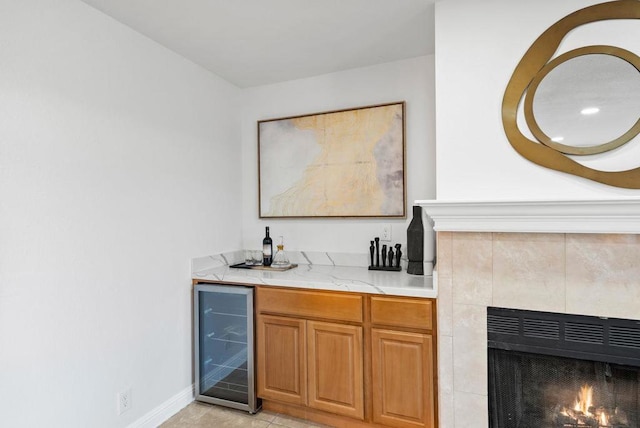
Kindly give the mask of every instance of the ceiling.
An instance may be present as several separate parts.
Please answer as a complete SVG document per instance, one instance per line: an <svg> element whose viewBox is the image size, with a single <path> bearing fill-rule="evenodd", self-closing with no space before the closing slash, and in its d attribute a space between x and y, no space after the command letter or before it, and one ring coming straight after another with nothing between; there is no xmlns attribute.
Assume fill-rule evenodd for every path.
<svg viewBox="0 0 640 428"><path fill-rule="evenodd" d="M426 55L434 52L434 0L158 0L81 0L239 87L249 87L314 76L332 72Z"/></svg>

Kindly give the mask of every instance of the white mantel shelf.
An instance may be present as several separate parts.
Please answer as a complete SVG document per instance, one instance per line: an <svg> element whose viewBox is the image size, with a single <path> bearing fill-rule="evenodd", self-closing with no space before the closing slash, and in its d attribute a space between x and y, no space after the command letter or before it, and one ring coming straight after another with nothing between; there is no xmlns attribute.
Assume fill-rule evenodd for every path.
<svg viewBox="0 0 640 428"><path fill-rule="evenodd" d="M640 234L640 199L619 199L621 200L523 201L464 201L416 200L414 204L422 206L427 216L433 222L435 231L470 232L512 232L535 233L605 233Z"/></svg>

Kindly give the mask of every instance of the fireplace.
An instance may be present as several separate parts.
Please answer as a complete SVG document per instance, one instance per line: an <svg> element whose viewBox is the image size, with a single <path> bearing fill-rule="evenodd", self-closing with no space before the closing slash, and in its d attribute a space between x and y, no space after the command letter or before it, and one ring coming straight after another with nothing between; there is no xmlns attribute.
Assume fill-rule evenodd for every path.
<svg viewBox="0 0 640 428"><path fill-rule="evenodd" d="M640 320L640 198L619 200L565 201L418 201L437 234L437 260L434 278L438 291L438 428L489 428L489 366L487 313L489 307L495 307L609 318ZM597 408L611 405L598 403L601 394L595 383L592 392ZM568 394L573 401L580 393L582 384ZM609 363L611 367L633 365L625 363Z"/></svg>
<svg viewBox="0 0 640 428"><path fill-rule="evenodd" d="M629 320L508 309L489 307L487 311L488 346L489 426L495 428L640 428L639 415L640 393L640 322Z"/></svg>

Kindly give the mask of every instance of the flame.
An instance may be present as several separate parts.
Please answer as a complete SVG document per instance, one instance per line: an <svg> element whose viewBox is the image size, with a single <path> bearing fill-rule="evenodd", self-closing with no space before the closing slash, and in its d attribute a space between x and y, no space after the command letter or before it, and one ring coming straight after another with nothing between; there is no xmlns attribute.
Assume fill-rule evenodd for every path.
<svg viewBox="0 0 640 428"><path fill-rule="evenodd" d="M593 406L593 387L588 385L583 385L580 389L578 396L578 400L576 401L576 405L574 409L577 411L581 411L588 416L592 416L588 410Z"/></svg>
<svg viewBox="0 0 640 428"><path fill-rule="evenodd" d="M611 428L615 425L618 426L615 422L616 415L618 414L618 408L615 409L615 415L608 414L605 407L596 407L594 404L594 387L584 384L577 393L577 397L572 407L562 407L557 409L558 414L570 418L568 423L563 419L560 426L567 427L583 427L585 428L594 426L593 423L597 426L603 428Z"/></svg>

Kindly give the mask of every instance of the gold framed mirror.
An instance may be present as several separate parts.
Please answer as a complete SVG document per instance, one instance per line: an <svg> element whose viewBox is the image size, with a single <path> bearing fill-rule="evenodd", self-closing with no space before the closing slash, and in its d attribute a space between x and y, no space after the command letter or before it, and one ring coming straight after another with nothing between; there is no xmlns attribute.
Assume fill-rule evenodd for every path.
<svg viewBox="0 0 640 428"><path fill-rule="evenodd" d="M586 155L603 153L621 146L640 133L640 57L627 50L612 46L587 46L567 52L555 58L542 68L532 81L525 96L524 113L528 127L539 142L565 154Z"/></svg>
<svg viewBox="0 0 640 428"><path fill-rule="evenodd" d="M640 58L633 52L614 46L597 45L578 48L553 58L565 36L572 30L584 24L598 21L621 19L640 19L640 0L618 0L581 9L565 17L547 29L532 45L518 64L505 90L502 107L502 118L504 130L512 147L525 158L541 166L622 188L640 189L640 167L622 171L603 171L585 166L569 156L601 154L617 148L634 139L640 132ZM604 94L613 92L601 83L612 81L621 97L632 96L630 109L609 113L609 117L615 119L615 125L608 124L604 126L591 118L590 122L583 117L558 114L559 107L570 103L574 90L566 82L579 80L577 71L582 71L586 64L601 67L604 62L616 78L610 79L598 74L606 71L587 71L583 75L587 84L596 82ZM536 141L525 136L518 127L518 110L522 101L526 123ZM582 111L582 116L589 116L589 109L579 108L577 104L566 108L565 112ZM558 94L559 86L552 82L564 80L569 87L564 94ZM622 72L633 86L633 92L623 81ZM612 98L608 105L614 105L620 101Z"/></svg>

